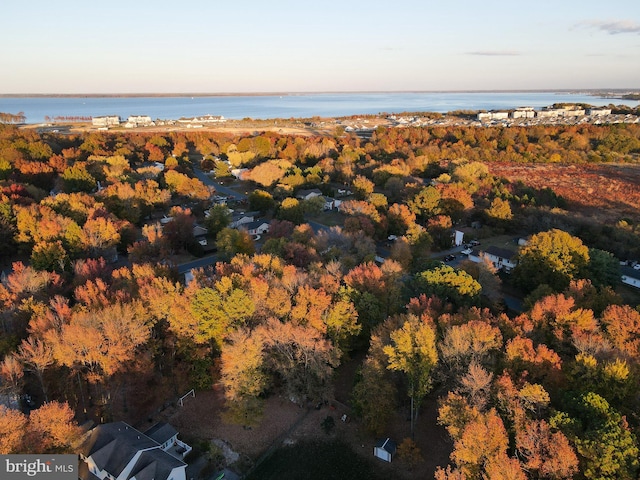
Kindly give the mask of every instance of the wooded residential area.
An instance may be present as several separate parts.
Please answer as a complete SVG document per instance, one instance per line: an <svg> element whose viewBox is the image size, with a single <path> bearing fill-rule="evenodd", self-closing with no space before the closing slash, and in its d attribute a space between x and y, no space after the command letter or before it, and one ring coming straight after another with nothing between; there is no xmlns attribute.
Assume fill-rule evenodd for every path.
<svg viewBox="0 0 640 480"><path fill-rule="evenodd" d="M334 400L335 374L347 362L362 359L348 399L356 420L372 435L384 437L395 412L407 412L405 439L399 438L398 456L407 479L429 453L429 445L412 441L422 405L430 399L438 402L438 422L450 434L450 460L435 471L435 479L637 479L640 471L640 289L620 281L640 260L640 124L513 127L465 127L379 128L367 139L339 129L334 135L298 136L268 132L240 135L202 131L182 132L106 131L62 135L0 123L0 247L3 277L0 287L0 453L73 451L84 422L141 421L160 405L193 388L200 391L223 385L227 420L248 426L261 423L264 400L277 394L305 408ZM509 273L486 258L447 263L441 259L451 248L454 229L484 247L497 238L516 254L517 266ZM269 224L268 233L257 235L232 225L233 213L254 211ZM188 283L177 266L213 253L217 263L194 271ZM219 200L214 183L239 192ZM301 190L318 189L322 196L299 198ZM340 208L326 207L327 199L340 199ZM196 225L207 229L204 237L194 234ZM504 300L516 297L519 309ZM211 185L198 177L209 174Z"/></svg>

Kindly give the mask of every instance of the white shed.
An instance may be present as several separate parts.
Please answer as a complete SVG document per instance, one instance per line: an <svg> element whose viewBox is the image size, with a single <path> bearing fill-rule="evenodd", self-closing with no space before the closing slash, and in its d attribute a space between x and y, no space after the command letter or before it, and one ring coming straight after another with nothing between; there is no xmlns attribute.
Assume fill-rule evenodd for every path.
<svg viewBox="0 0 640 480"><path fill-rule="evenodd" d="M464 232L457 230L456 229L454 236L454 242L455 246L459 246L463 244Z"/></svg>
<svg viewBox="0 0 640 480"><path fill-rule="evenodd" d="M394 441L389 438L385 438L387 439L382 439L377 442L374 448L374 456L388 462L392 462L392 457L395 453L397 449L397 445L395 441Z"/></svg>

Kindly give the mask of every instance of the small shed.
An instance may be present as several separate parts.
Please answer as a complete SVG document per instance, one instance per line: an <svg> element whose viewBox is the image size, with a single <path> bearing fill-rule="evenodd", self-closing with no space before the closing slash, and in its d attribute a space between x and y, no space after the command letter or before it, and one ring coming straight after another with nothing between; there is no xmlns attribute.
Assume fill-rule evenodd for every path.
<svg viewBox="0 0 640 480"><path fill-rule="evenodd" d="M385 438L387 439L382 439L376 442L374 449L374 456L388 462L392 462L392 457L395 453L397 449L397 446L396 442L389 438Z"/></svg>
<svg viewBox="0 0 640 480"><path fill-rule="evenodd" d="M454 242L455 246L460 246L463 244L464 232L457 230L456 229L454 236Z"/></svg>

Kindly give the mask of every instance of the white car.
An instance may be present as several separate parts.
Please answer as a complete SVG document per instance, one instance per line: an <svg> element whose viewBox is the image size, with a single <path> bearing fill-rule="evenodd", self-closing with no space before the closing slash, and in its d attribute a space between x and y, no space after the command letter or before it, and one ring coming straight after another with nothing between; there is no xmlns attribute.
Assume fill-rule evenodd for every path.
<svg viewBox="0 0 640 480"><path fill-rule="evenodd" d="M461 251L461 253L465 255L470 255L472 253L472 249L468 248Z"/></svg>

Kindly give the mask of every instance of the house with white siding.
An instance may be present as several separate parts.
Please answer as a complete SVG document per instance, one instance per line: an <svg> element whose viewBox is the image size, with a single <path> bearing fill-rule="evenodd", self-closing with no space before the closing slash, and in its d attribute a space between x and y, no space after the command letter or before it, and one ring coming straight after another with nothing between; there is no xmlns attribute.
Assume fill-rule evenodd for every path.
<svg viewBox="0 0 640 480"><path fill-rule="evenodd" d="M167 423L158 423L143 433L124 422L114 422L97 426L88 432L80 448L80 466L78 474L80 480L186 480L186 463L182 460L186 454L191 451L191 447L177 439L178 432Z"/></svg>
<svg viewBox="0 0 640 480"><path fill-rule="evenodd" d="M92 117L92 125L98 127L118 126L121 121L120 117L116 115L112 115L110 116L104 116Z"/></svg>
<svg viewBox="0 0 640 480"><path fill-rule="evenodd" d="M634 268L629 266L622 266L621 269L621 275L622 273L621 279L624 284L640 289L640 270Z"/></svg>
<svg viewBox="0 0 640 480"><path fill-rule="evenodd" d="M510 250L494 246L490 246L483 250L474 249L468 257L469 260L478 263L482 262L482 258L483 256L489 259L497 269L501 269L508 273L517 265L517 252Z"/></svg>
<svg viewBox="0 0 640 480"><path fill-rule="evenodd" d="M253 236L258 235L263 235L269 231L269 222L265 220L258 220L249 222L242 225L242 228L246 229L249 234Z"/></svg>

